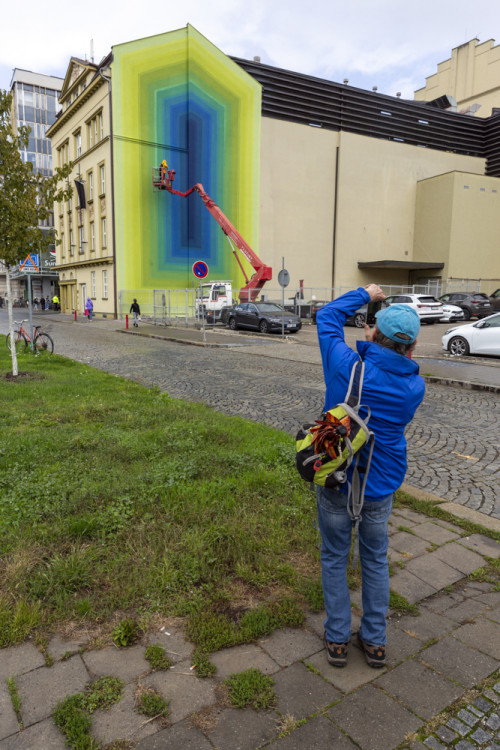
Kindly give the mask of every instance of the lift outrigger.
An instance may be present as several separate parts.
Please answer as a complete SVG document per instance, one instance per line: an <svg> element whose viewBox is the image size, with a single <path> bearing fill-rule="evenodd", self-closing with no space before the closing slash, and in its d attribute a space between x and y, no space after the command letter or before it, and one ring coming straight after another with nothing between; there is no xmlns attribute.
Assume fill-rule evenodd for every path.
<svg viewBox="0 0 500 750"><path fill-rule="evenodd" d="M265 283L272 279L272 268L263 263L218 206L205 191L202 184L198 183L185 192L174 189L172 185L175 179L175 170L169 170L167 166L161 166L152 170L152 179L154 188L167 191L175 195L186 197L195 192L199 194L205 206L220 226L228 239L235 257L240 267L246 282L239 292L240 302L255 301L260 293ZM254 269L254 273L249 280L236 250L241 252Z"/></svg>

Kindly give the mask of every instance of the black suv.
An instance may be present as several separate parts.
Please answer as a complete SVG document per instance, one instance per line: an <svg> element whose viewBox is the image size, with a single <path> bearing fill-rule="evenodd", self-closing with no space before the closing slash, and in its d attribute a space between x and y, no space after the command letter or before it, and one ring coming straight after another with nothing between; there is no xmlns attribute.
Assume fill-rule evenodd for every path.
<svg viewBox="0 0 500 750"><path fill-rule="evenodd" d="M442 302L456 305L462 308L464 312L464 316L465 320L469 320L474 316L481 318L489 316L493 313L493 308L490 299L486 294L478 292L473 293L461 292L443 294L439 299Z"/></svg>

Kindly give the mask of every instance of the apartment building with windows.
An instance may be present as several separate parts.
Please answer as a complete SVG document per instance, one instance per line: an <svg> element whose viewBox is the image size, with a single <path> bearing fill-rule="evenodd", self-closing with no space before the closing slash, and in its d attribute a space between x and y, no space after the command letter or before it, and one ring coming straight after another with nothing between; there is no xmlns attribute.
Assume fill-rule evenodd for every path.
<svg viewBox="0 0 500 750"><path fill-rule="evenodd" d="M52 142L54 164L58 167L73 161L73 170L69 179L73 189L73 197L68 202L55 205L55 223L60 241L56 249L56 266L59 272L61 312L84 311L87 296L92 299L96 316L112 316L116 314L114 274L113 223L113 201L111 171L112 157L109 60L102 61L99 65L72 56L63 84L59 100L62 110L48 132Z"/></svg>
<svg viewBox="0 0 500 750"><path fill-rule="evenodd" d="M12 105L11 114L14 133L18 132L19 127L26 126L30 128L28 145L20 151L23 163L31 162L34 171L46 176L52 175L52 158L51 143L46 134L47 130L55 121L59 108L58 99L63 83L63 79L56 77L15 68L13 72L11 83ZM52 296L57 293L58 275L55 269L55 259L53 250L45 252L40 259L41 273L31 275L33 297ZM13 270L11 274L12 292L15 298L25 297L26 293L27 276L18 270ZM0 297L6 294L5 270L0 262ZM52 216L42 224L43 232L53 233L54 222Z"/></svg>

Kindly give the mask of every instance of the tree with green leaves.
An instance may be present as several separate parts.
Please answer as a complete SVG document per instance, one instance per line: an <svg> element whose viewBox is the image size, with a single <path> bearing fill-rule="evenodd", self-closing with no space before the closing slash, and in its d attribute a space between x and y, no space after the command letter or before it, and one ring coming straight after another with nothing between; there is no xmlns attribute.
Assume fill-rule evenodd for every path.
<svg viewBox="0 0 500 750"><path fill-rule="evenodd" d="M16 134L13 128L11 110L12 95L0 89L0 258L5 262L10 336L14 338L13 305L10 278L11 270L31 252L41 254L53 242L53 238L42 230L41 224L50 217L55 202L67 200L72 196L72 189L66 181L72 171L72 163L55 169L52 177L46 177L34 171L32 163L22 161L20 150L27 147L30 130L28 126L21 126ZM13 376L19 375L15 347L11 346ZM62 181L67 187L59 187Z"/></svg>

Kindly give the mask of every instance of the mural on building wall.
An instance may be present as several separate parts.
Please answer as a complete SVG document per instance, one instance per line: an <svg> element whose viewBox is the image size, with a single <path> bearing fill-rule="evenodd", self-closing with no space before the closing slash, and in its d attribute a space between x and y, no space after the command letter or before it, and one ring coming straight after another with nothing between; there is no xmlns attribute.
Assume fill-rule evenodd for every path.
<svg viewBox="0 0 500 750"><path fill-rule="evenodd" d="M183 192L199 182L258 254L261 86L191 26L183 29L113 47L112 91L117 289L190 288L195 283L191 265L197 260L207 261L210 279L231 279L237 287L243 278L227 239L196 193L184 198L152 189L152 170L164 159L176 173L175 188ZM249 276L254 272L243 258Z"/></svg>

